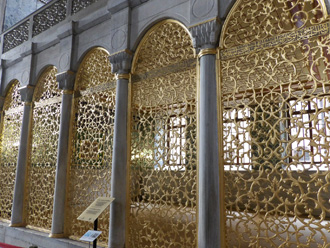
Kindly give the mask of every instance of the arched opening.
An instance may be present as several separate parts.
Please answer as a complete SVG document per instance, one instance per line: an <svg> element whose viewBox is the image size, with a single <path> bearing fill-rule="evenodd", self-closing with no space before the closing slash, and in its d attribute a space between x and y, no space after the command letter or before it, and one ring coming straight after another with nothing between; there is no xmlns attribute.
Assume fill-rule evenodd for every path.
<svg viewBox="0 0 330 248"><path fill-rule="evenodd" d="M131 108L131 159L129 171L130 195L129 231L128 242L131 247L195 247L197 242L196 206L197 148L196 138L197 134L196 93L196 61L191 39L189 33L183 25L173 20L166 20L157 24L148 31L139 45L133 60L131 84L132 97Z"/></svg>
<svg viewBox="0 0 330 248"><path fill-rule="evenodd" d="M29 228L37 229L42 231L49 232L51 228L53 208L53 200L55 184L55 179L57 156L58 141L60 121L61 91L59 90L56 79L57 68L50 66L41 75L34 90L32 102L33 103L31 144L30 146L31 152L27 174L27 219L26 221Z"/></svg>
<svg viewBox="0 0 330 248"><path fill-rule="evenodd" d="M21 98L19 90L19 83L17 80L13 80L10 84L7 91L1 116L1 142L0 165L0 186L1 190L0 195L0 218L9 221L11 217L12 205L16 171L20 138L20 134L23 115L23 103L21 102Z"/></svg>
<svg viewBox="0 0 330 248"><path fill-rule="evenodd" d="M73 126L72 127L72 141L71 148L72 152L69 173L69 187L68 191L69 195L67 204L69 212L68 215L67 232L71 239L78 239L87 231L94 228L92 223L77 220L77 218L93 201L99 197L110 197L110 188L114 126L115 110L116 81L114 74L111 73L111 66L109 60L109 53L103 48L98 47L90 50L85 56L78 69L75 84ZM99 218L98 223L99 228L103 234L97 239L106 246L108 242L109 226L109 208L107 208Z"/></svg>
<svg viewBox="0 0 330 248"><path fill-rule="evenodd" d="M328 233L330 212L329 195L330 184L328 179L330 167L329 160L330 122L329 118L330 96L329 81L330 77L329 28L324 3L318 0L308 1L296 0L292 1L270 0L251 1L247 0L239 0L234 6L225 23L220 40L220 117L220 125L222 129L222 151L225 158L221 161L222 179L225 183L223 204L226 221L226 247L322 247L329 243L330 237Z"/></svg>

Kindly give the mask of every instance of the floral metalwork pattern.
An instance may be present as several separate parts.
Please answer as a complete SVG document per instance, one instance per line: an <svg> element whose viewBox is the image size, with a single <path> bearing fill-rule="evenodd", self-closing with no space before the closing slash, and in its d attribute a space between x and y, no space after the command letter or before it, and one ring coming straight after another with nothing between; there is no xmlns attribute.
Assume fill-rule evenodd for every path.
<svg viewBox="0 0 330 248"><path fill-rule="evenodd" d="M93 228L93 224L76 220L77 218L94 200L100 196L110 196L111 169L112 161L113 134L115 111L115 87L116 85L114 76L111 72L111 66L108 59L108 52L100 48L95 48L88 53L82 63L77 74L76 85L77 89L74 102L75 116L73 128L72 151L69 185L69 197L68 201L69 211L68 221L70 224L67 230L71 238L76 239L80 237L88 230ZM99 227L104 233L97 239L103 244L107 244L108 240L109 226L109 209L108 207L99 218Z"/></svg>
<svg viewBox="0 0 330 248"><path fill-rule="evenodd" d="M223 152L224 157L221 166L225 183L226 247L326 247L330 242L328 232L330 225L328 221L330 214L329 192L330 188L329 175L329 159L330 123L329 118L330 100L329 87L330 71L329 34L311 37L251 52L242 56L220 60L221 118ZM291 21L287 26L283 26L281 32L290 26L293 31L302 28L297 24L310 25L319 25L323 19L319 1L295 1L300 7L283 16L282 22ZM271 20L263 19L254 27L249 38L243 39L239 42L258 40L267 36L275 35L269 25L275 13L282 13L283 4L290 4L286 1L276 0L256 1L266 7L272 6L272 13L266 16ZM241 27L237 29L237 16L248 17L255 8L247 9L247 1L242 0L233 11L224 30L224 46L230 45L226 41L237 39L238 33L243 34L249 33L250 27ZM260 29L260 33L254 32ZM263 11L259 14L263 16Z"/></svg>
<svg viewBox="0 0 330 248"><path fill-rule="evenodd" d="M59 133L60 117L61 93L57 85L56 77L57 69L53 67L45 71L39 80L36 86L33 98L35 106L33 110L33 126L31 160L28 172L28 209L27 224L32 227L50 230L52 220L53 204L53 200L55 184L55 177L57 158L58 139Z"/></svg>
<svg viewBox="0 0 330 248"><path fill-rule="evenodd" d="M12 30L8 32L4 35L3 47L3 51L4 53L18 46L24 42L28 40L29 36L29 29L30 21L28 20L16 27Z"/></svg>
<svg viewBox="0 0 330 248"><path fill-rule="evenodd" d="M22 121L23 113L22 104L20 101L20 94L18 90L19 82L15 81L11 86L9 90L5 99L4 108L5 113L1 115L2 123L2 128L0 167L0 186L1 190L0 195L0 218L10 220L11 216L15 177L17 162L19 145L20 141L20 130Z"/></svg>
<svg viewBox="0 0 330 248"><path fill-rule="evenodd" d="M86 8L92 4L97 2L99 0L73 0L72 5L72 13L74 14L80 11L81 10Z"/></svg>
<svg viewBox="0 0 330 248"><path fill-rule="evenodd" d="M270 37L310 26L324 21L326 17L326 10L324 5L321 1L315 0L301 0L293 1L273 0L269 1L259 0L254 1L246 0L241 0L235 5L241 7L237 8L234 8L226 22L226 29L223 31L221 39L221 48L230 48L255 41L265 39Z"/></svg>
<svg viewBox="0 0 330 248"><path fill-rule="evenodd" d="M59 0L52 3L54 4L49 5L46 9L35 15L34 14L33 21L33 30L32 35L35 36L39 34L62 21L66 18L66 14L67 12L66 8L67 4L66 5L67 0Z"/></svg>
<svg viewBox="0 0 330 248"><path fill-rule="evenodd" d="M195 247L197 234L196 213L196 196L197 164L196 133L197 128L196 119L196 78L195 67L193 63L181 63L194 59L194 53L190 36L180 24L174 21L166 21L157 25L147 33L139 48L134 60L133 69L132 102L131 141L130 192L129 240L130 247ZM168 68L168 74L159 73L161 68Z"/></svg>

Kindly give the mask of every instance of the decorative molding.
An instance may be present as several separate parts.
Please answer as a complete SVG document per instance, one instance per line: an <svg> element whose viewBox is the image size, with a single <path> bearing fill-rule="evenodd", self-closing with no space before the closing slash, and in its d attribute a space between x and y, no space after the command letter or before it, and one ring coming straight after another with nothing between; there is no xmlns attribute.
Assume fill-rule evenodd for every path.
<svg viewBox="0 0 330 248"><path fill-rule="evenodd" d="M29 36L29 29L30 21L28 20L24 22L23 23L4 35L3 47L3 51L4 53L20 45L24 42L28 40Z"/></svg>
<svg viewBox="0 0 330 248"><path fill-rule="evenodd" d="M189 28L190 31L193 38L193 44L195 48L195 49L210 48L210 47L214 48L216 47L218 43L218 39L220 32L220 27L221 27L220 23L218 19L214 19L212 20Z"/></svg>
<svg viewBox="0 0 330 248"><path fill-rule="evenodd" d="M118 79L116 80L124 79L129 80L130 76L130 74L117 74L116 78Z"/></svg>
<svg viewBox="0 0 330 248"><path fill-rule="evenodd" d="M78 97L92 95L96 93L107 91L111 90L116 88L116 81L111 81L113 82L109 82L89 88L85 90L80 91L76 91L74 92L75 96L75 98L80 98Z"/></svg>
<svg viewBox="0 0 330 248"><path fill-rule="evenodd" d="M22 102L28 103L32 102L34 90L35 88L36 87L29 85L21 87L18 89L21 95L21 98Z"/></svg>
<svg viewBox="0 0 330 248"><path fill-rule="evenodd" d="M8 226L13 227L24 227L27 225L23 223L12 223Z"/></svg>
<svg viewBox="0 0 330 248"><path fill-rule="evenodd" d="M214 48L208 48L204 49L201 49L198 55L198 58L202 57L204 55L213 55L217 54L217 50Z"/></svg>
<svg viewBox="0 0 330 248"><path fill-rule="evenodd" d="M51 234L53 233L49 234L49 236L47 237L52 238L64 238L65 236L65 234L64 233L56 234Z"/></svg>
<svg viewBox="0 0 330 248"><path fill-rule="evenodd" d="M67 0L59 0L44 10L37 14L33 17L33 34L32 32L33 37L41 33L46 30L62 21L66 18L67 8L66 4Z"/></svg>
<svg viewBox="0 0 330 248"><path fill-rule="evenodd" d="M64 92L68 92L73 90L74 88L75 77L75 73L71 71L67 71L60 73L56 74L56 79L58 83L58 88L64 91Z"/></svg>
<svg viewBox="0 0 330 248"><path fill-rule="evenodd" d="M127 39L127 34L124 30L120 29L119 29L113 33L111 40L111 45L112 49L117 50L121 48L125 43Z"/></svg>
<svg viewBox="0 0 330 248"><path fill-rule="evenodd" d="M130 72L132 64L132 60L133 56L132 52L128 50L125 50L114 54L109 57L112 69L112 73L122 74L126 74Z"/></svg>
<svg viewBox="0 0 330 248"><path fill-rule="evenodd" d="M242 45L227 49L225 49L220 52L220 56L221 60L227 60L235 57L240 56L246 55L253 52L256 52L273 47L291 43L296 42L302 40L306 40L312 37L327 35L330 33L330 22L319 24L301 29L291 32L278 35L268 38Z"/></svg>
<svg viewBox="0 0 330 248"><path fill-rule="evenodd" d="M138 82L144 80L151 79L159 77L162 77L169 74L176 73L184 71L195 68L196 66L196 60L197 59L193 58L192 59L188 59L180 62L178 63L172 64L168 66L159 68L152 70L146 72L142 74L133 74L132 77L132 83Z"/></svg>
<svg viewBox="0 0 330 248"><path fill-rule="evenodd" d="M207 16L213 9L215 5L215 1L213 0L208 0L206 3L205 0L195 0L192 6L192 12L193 16L197 18L201 18Z"/></svg>

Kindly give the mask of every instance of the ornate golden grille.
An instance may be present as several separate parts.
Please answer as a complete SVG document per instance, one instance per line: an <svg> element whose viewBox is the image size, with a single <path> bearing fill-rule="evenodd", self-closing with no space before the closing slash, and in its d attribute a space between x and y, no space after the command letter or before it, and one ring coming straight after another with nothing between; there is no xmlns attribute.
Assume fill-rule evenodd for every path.
<svg viewBox="0 0 330 248"><path fill-rule="evenodd" d="M191 40L188 33L182 25L174 21L164 21L157 25L148 32L139 47L133 62L132 89L131 155L130 178L130 192L129 241L130 247L195 247L197 234L196 215L196 172L197 168L196 153L196 78L193 48Z"/></svg>
<svg viewBox="0 0 330 248"><path fill-rule="evenodd" d="M93 48L85 57L77 73L75 98L74 102L75 116L73 130L72 154L70 172L69 201L68 199L70 229L68 231L72 238L78 238L84 234L87 230L92 229L93 224L80 221L76 219L98 196L110 196L110 188L113 139L113 134L115 110L115 89L116 85L114 76L111 72L111 66L108 58L109 54L106 50L99 48ZM102 230L102 235L98 238L103 244L107 244L108 240L109 226L109 208L99 217L99 229Z"/></svg>
<svg viewBox="0 0 330 248"><path fill-rule="evenodd" d="M19 81L14 81L11 85L7 93L3 109L5 113L1 115L2 125L1 146L0 169L0 207L0 217L9 221L11 217L11 213L13 197L16 170L18 154L20 138L20 131L22 122L23 112L23 105L20 98L20 94L18 90L19 85Z"/></svg>
<svg viewBox="0 0 330 248"><path fill-rule="evenodd" d="M330 226L329 179L329 159L330 123L329 119L330 95L329 81L330 77L329 28L327 24L320 26L326 17L322 3L318 1L283 1L279 0L253 1L240 0L234 7L227 21L221 39L223 48L232 49L233 53L221 49L220 66L221 110L221 121L224 158L221 165L225 182L226 247L326 247L330 240L328 232ZM295 37L292 42L282 43L278 38L286 36ZM248 52L239 49L244 45ZM263 44L264 48L260 51L259 44ZM305 30L313 30L307 34Z"/></svg>
<svg viewBox="0 0 330 248"><path fill-rule="evenodd" d="M57 152L60 118L61 93L57 85L56 76L57 70L55 67L51 67L42 74L36 86L33 98L34 107L33 112L33 131L31 151L31 160L28 172L28 198L27 223L30 227L50 230L51 226L53 207L53 201L55 182L55 177L57 158Z"/></svg>

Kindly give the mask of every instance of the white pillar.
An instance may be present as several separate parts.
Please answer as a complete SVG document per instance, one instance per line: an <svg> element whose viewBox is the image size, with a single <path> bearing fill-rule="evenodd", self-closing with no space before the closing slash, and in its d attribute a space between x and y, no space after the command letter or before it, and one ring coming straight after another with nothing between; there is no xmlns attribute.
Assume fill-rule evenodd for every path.
<svg viewBox="0 0 330 248"><path fill-rule="evenodd" d="M109 57L112 65L112 70L117 74L116 99L115 117L112 164L111 187L111 196L115 198L114 202L110 206L109 247L110 248L122 248L125 246L126 220L127 190L127 148L127 140L128 100L128 93L129 73L131 66L132 54L126 51Z"/></svg>
<svg viewBox="0 0 330 248"><path fill-rule="evenodd" d="M0 0L0 33L2 33L3 29L3 27L5 19L5 14L6 4L6 0L2 0L1 2Z"/></svg>
<svg viewBox="0 0 330 248"><path fill-rule="evenodd" d="M220 196L219 171L218 132L217 105L217 91L216 68L216 48L220 29L220 25L216 19L199 25L192 28L190 30L194 39L194 45L198 53L198 57L200 64L200 79L199 86L200 90L199 113L199 141L198 194L199 199L198 204L198 248L217 248L221 246L220 227Z"/></svg>
<svg viewBox="0 0 330 248"><path fill-rule="evenodd" d="M13 204L12 208L11 225L9 225L13 227L24 226L26 225L24 218L24 203L25 199L26 175L27 165L29 152L30 137L31 129L32 105L32 99L33 95L34 87L28 85L23 87L19 88L21 94L21 98L24 103L24 108L20 139L19 150L17 165L15 182Z"/></svg>
<svg viewBox="0 0 330 248"><path fill-rule="evenodd" d="M74 72L68 71L56 75L59 87L63 91L61 107L60 127L59 131L59 135L58 150L56 171L55 186L54 198L53 211L51 233L48 237L57 238L64 237L65 215L66 192L67 182L67 174L69 158L70 141L69 139L70 135L71 112L72 108L74 77L75 79Z"/></svg>

